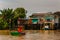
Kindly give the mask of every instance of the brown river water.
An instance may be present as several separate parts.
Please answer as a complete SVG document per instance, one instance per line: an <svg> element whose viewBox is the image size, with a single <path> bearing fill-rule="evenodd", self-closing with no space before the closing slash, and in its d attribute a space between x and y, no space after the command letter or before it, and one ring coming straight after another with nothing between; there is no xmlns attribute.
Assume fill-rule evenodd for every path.
<svg viewBox="0 0 60 40"><path fill-rule="evenodd" d="M0 35L0 40L60 40L60 30L26 30L25 33L26 31L26 35L22 36L18 36L6 35Z"/></svg>

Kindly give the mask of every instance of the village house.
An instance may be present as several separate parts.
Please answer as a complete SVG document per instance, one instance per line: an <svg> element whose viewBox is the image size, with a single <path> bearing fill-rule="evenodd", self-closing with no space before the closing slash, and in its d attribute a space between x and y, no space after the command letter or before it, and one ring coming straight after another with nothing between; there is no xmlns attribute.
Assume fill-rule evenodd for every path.
<svg viewBox="0 0 60 40"><path fill-rule="evenodd" d="M46 13L34 13L30 16L31 17L27 19L25 18L22 19L20 18L19 17L17 23L18 21L18 25L21 24L23 24L25 28L25 29L30 30L34 30L32 29L36 30L45 29L45 28L52 29L58 29L59 27L60 21L59 23L60 17L59 16L53 13L50 12Z"/></svg>
<svg viewBox="0 0 60 40"><path fill-rule="evenodd" d="M42 24L40 26L40 29L44 29L46 25L47 25L49 29L54 29L54 14L53 14L50 12L46 13L34 13L29 17L32 19L36 19L34 18L38 19L38 24Z"/></svg>

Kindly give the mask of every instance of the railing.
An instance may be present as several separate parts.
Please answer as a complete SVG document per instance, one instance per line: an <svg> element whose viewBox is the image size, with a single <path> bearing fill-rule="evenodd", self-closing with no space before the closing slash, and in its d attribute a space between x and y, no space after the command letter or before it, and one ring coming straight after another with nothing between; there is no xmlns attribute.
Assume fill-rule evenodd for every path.
<svg viewBox="0 0 60 40"><path fill-rule="evenodd" d="M40 25L42 24L19 24L22 25L25 30L38 30L43 29L45 25L44 24ZM18 25L17 25L13 27L9 27L10 30L16 30L18 27ZM58 28L56 25L52 25L54 26L53 29L57 29L59 29L59 25ZM52 29L52 28L49 27L49 29Z"/></svg>

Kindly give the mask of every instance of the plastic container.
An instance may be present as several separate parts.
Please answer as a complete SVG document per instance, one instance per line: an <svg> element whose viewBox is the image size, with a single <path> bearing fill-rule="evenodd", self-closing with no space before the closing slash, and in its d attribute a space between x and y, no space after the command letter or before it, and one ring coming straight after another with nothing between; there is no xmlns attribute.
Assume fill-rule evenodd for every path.
<svg viewBox="0 0 60 40"><path fill-rule="evenodd" d="M47 30L49 30L49 26L47 24L44 29Z"/></svg>

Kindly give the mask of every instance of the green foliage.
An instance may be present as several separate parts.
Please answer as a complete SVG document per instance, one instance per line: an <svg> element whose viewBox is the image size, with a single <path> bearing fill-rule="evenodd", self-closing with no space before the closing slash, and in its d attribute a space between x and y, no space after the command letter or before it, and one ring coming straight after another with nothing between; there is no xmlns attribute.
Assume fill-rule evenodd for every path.
<svg viewBox="0 0 60 40"><path fill-rule="evenodd" d="M15 25L15 20L17 20L20 17L20 18L25 18L26 17L26 13L28 12L24 8L17 8L13 11L13 9L9 9L9 8L7 9L0 10L0 12L3 13L0 15L0 27L1 29L4 29L4 28L11 26L11 24L13 25ZM13 22L11 23L11 22ZM12 21L13 20L13 21ZM13 26L12 27L13 27Z"/></svg>
<svg viewBox="0 0 60 40"><path fill-rule="evenodd" d="M14 18L20 17L21 18L25 18L26 16L27 11L23 8L16 8L14 11L15 15Z"/></svg>
<svg viewBox="0 0 60 40"><path fill-rule="evenodd" d="M3 18L7 20L10 19L13 12L13 9L8 9L10 8L6 9L0 10L2 14Z"/></svg>
<svg viewBox="0 0 60 40"><path fill-rule="evenodd" d="M4 29L4 28L8 27L8 23L4 20L1 18L0 19L0 29Z"/></svg>

